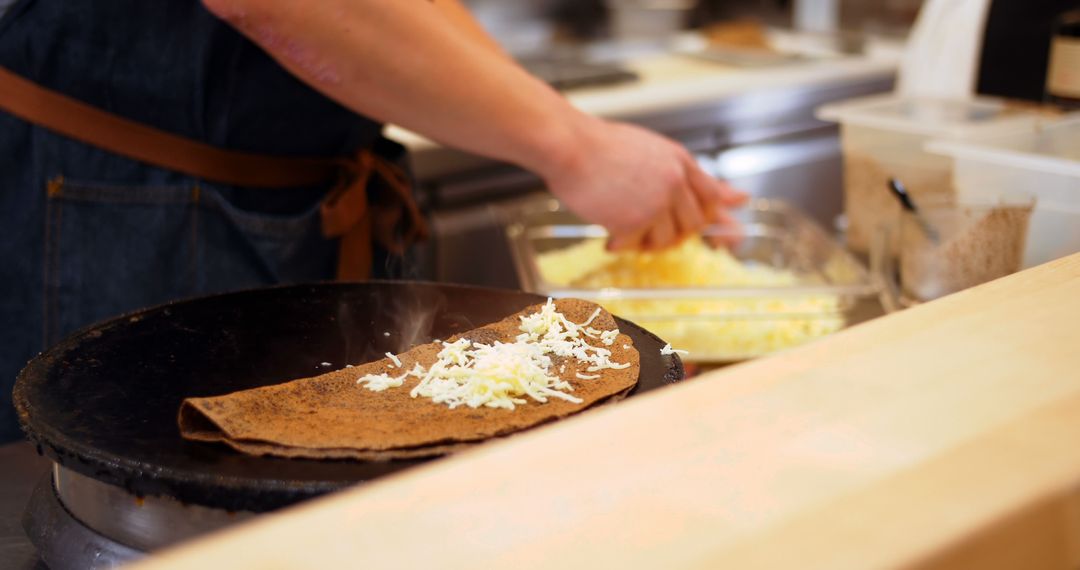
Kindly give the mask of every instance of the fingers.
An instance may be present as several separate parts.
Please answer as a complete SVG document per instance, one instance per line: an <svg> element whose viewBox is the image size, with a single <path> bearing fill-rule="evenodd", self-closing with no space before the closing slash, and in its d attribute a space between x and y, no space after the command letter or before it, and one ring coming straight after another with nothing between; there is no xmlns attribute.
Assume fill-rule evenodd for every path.
<svg viewBox="0 0 1080 570"><path fill-rule="evenodd" d="M739 206L745 203L748 198L747 194L736 189L726 182L714 178L703 171L691 157L690 162L686 165L687 173L692 189L702 203L706 216L711 223L718 223L716 213L726 208Z"/></svg>
<svg viewBox="0 0 1080 570"><path fill-rule="evenodd" d="M664 215L650 228L643 243L644 248L650 250L656 250L665 249L678 243L680 236L677 231L676 226L676 221L672 215Z"/></svg>
<svg viewBox="0 0 1080 570"><path fill-rule="evenodd" d="M608 239L606 249L612 252L628 250L656 250L668 248L676 244L691 232L699 232L703 224L704 217L695 204L691 204L689 208L679 203L683 200L673 200L667 209L661 212L644 228L612 234Z"/></svg>
<svg viewBox="0 0 1080 570"><path fill-rule="evenodd" d="M717 179L713 179L719 196L722 203L729 207L736 207L745 204L749 198L749 194L733 187L725 181Z"/></svg>
<svg viewBox="0 0 1080 570"><path fill-rule="evenodd" d="M632 250L662 250L677 244L681 238L677 231L677 222L671 214L663 214L654 223L645 229L639 231L614 235L609 238L606 246L608 251L614 252Z"/></svg>
<svg viewBox="0 0 1080 570"><path fill-rule="evenodd" d="M688 181L693 192L701 204L706 218L709 223L717 223L716 214L725 206L717 187L716 180L709 176L695 163L691 162L686 167Z"/></svg>
<svg viewBox="0 0 1080 570"><path fill-rule="evenodd" d="M701 203L691 188L683 171L683 175L676 183L676 189L668 191L668 204L643 230L612 235L606 246L609 251L618 251L629 249L659 250L674 246L687 237L699 234L706 223L706 217Z"/></svg>
<svg viewBox="0 0 1080 570"><path fill-rule="evenodd" d="M704 200L694 191L690 176L697 167L692 158L687 154L683 157L682 172L673 190L669 191L669 201L667 211L658 218L650 228L643 244L648 249L664 249L676 245L685 238L699 234L708 221L705 213L710 204Z"/></svg>
<svg viewBox="0 0 1080 570"><path fill-rule="evenodd" d="M636 228L624 228L620 231L614 231L607 244L608 251L618 251L632 249L658 250L672 247L689 236L698 235L707 224L719 224L737 228L737 222L727 213L727 209L745 202L748 195L733 188L725 182L714 179L703 171L689 153L683 152L681 156L682 171L672 179L668 179L666 190L661 193L666 196L666 205L660 207L653 219ZM732 246L740 239L734 234L709 240Z"/></svg>
<svg viewBox="0 0 1080 570"><path fill-rule="evenodd" d="M615 252L629 250L639 250L644 248L648 228L645 229L622 233L610 236L606 245L606 249L611 252Z"/></svg>
<svg viewBox="0 0 1080 570"><path fill-rule="evenodd" d="M743 228L736 218L732 216L728 209L746 204L749 195L736 189L726 182L712 177L703 171L696 163L692 162L688 169L688 175L695 193L703 203L705 216L709 223L722 227L721 233L709 236L707 241L714 246L736 247L743 241Z"/></svg>
<svg viewBox="0 0 1080 570"><path fill-rule="evenodd" d="M702 204L688 184L683 184L675 194L673 203L674 217L676 224L677 236L686 237L698 234L706 224L705 210L706 204Z"/></svg>
<svg viewBox="0 0 1080 570"><path fill-rule="evenodd" d="M729 212L724 208L719 208L715 213L716 220L715 224L721 230L717 233L712 233L707 236L706 240L712 247L721 247L734 248L741 244L744 238L744 229L742 224Z"/></svg>

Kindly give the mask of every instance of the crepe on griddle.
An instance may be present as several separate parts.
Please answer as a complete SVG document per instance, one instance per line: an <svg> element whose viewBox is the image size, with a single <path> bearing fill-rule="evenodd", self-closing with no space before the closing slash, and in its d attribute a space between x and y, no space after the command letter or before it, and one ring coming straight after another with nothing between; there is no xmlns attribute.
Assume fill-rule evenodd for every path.
<svg viewBox="0 0 1080 570"><path fill-rule="evenodd" d="M222 442L246 454L290 457L377 460L441 455L495 437L499 437L579 412L595 404L621 398L637 384L640 368L639 356L630 338L621 332L610 346L589 337L588 343L611 351L611 361L631 364L628 368L587 372L588 364L571 357L554 357L551 373L573 385L572 395L583 400L580 404L552 397L543 404L530 399L512 409L461 406L453 409L423 397L410 397L410 391L419 381L411 377L401 386L376 392L357 385L357 379L368 374L396 374L419 363L428 369L436 360L443 343L424 344L397 355L402 365L397 368L390 358L282 384L251 389L214 397L186 398L181 406L178 419L182 437L192 440ZM455 336L449 342L463 337L478 343L513 342L520 333L521 316L537 312L543 305L534 305L504 319ZM573 323L585 323L599 306L582 300L566 299L555 301L557 310ZM612 316L602 309L590 326L603 332L618 328ZM579 379L575 374L600 375L595 379Z"/></svg>

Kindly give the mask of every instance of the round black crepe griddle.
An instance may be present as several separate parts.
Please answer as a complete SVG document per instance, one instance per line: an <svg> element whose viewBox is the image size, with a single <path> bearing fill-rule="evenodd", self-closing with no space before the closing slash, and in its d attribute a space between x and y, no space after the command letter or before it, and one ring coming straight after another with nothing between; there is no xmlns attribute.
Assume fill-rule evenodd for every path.
<svg viewBox="0 0 1080 570"><path fill-rule="evenodd" d="M65 467L140 495L166 495L190 503L231 510L265 511L417 465L425 460L361 461L293 459L247 456L223 445L182 440L177 425L177 411L184 397L217 395L279 383L381 358L385 352L397 352L504 318L546 298L521 292L410 282L374 282L354 284L331 283L267 288L182 301L126 315L80 331L33 359L18 377L13 398L23 428L40 451ZM630 322L619 320L619 328L632 338L642 357L638 393L680 380L684 372L678 356L660 356L663 341Z"/></svg>

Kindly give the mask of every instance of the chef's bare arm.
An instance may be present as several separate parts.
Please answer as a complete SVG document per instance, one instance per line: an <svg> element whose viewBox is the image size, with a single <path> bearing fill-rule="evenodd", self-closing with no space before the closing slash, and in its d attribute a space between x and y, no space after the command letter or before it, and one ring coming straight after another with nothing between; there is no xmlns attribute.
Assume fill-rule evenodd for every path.
<svg viewBox="0 0 1080 570"><path fill-rule="evenodd" d="M508 58L510 57L497 42L487 32L459 0L429 0L434 6L440 10L445 18L452 26L469 35L476 41L486 46L496 53Z"/></svg>
<svg viewBox="0 0 1080 570"><path fill-rule="evenodd" d="M579 112L554 90L526 72L477 33L478 23L463 26L460 5L442 6L423 0L321 0L315 3L292 0L203 0L206 7L257 43L299 78L358 113L402 126L450 146L522 166L540 175L554 194L587 220L607 226L619 246L662 247L700 228L706 219L723 218L725 207L738 201L741 195L703 173L684 149L670 140L632 126L604 121Z"/></svg>

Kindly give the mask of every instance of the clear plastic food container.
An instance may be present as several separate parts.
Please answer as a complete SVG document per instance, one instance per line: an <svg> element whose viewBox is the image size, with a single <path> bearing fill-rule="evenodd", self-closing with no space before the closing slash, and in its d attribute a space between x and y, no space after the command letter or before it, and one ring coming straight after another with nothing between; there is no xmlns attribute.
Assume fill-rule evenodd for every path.
<svg viewBox="0 0 1080 570"><path fill-rule="evenodd" d="M834 243L816 223L782 201L756 199L734 213L743 226L738 243L729 248L718 244L737 238L730 230L716 227L706 229L701 240L690 240L678 248L662 253L630 252L614 255L603 250L607 235L602 227L582 223L553 199L541 199L501 211L507 223L507 236L523 289L555 297L576 297L600 303L613 313L641 325L677 348L690 351L687 360L703 363L731 362L752 358L797 345L835 331L861 319L859 307L876 298L877 288L864 267L850 254Z"/></svg>
<svg viewBox="0 0 1080 570"><path fill-rule="evenodd" d="M931 139L964 141L1031 129L1041 116L1034 110L1012 106L1000 99L980 98L969 100L925 99L887 95L863 98L826 105L818 110L818 118L840 123L844 164L845 212L848 223L847 244L856 251L867 252L880 225L893 223L900 215L897 200L887 192L887 180L892 177L898 177L917 200L923 196L952 193L951 162L948 158L927 152L923 147Z"/></svg>
<svg viewBox="0 0 1080 570"><path fill-rule="evenodd" d="M982 139L973 142L933 141L926 147L932 152L939 153L954 160L953 181L958 196L962 199L976 200L1006 192L1025 192L1035 196L1035 207L1030 219L1022 267L1030 267L1080 251L1080 112L1025 132Z"/></svg>

